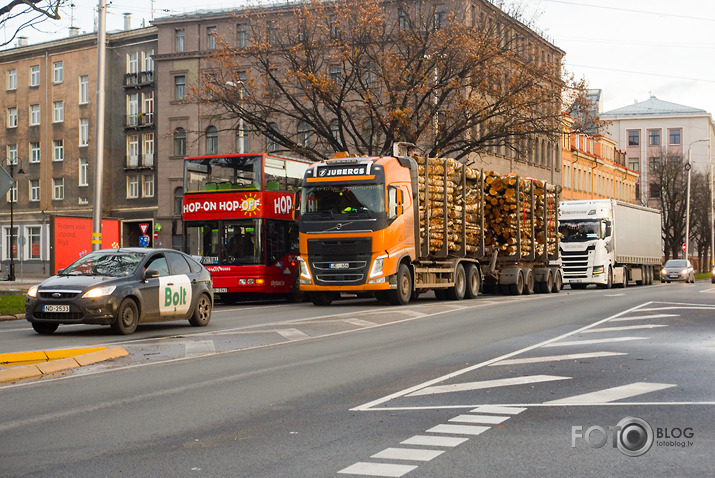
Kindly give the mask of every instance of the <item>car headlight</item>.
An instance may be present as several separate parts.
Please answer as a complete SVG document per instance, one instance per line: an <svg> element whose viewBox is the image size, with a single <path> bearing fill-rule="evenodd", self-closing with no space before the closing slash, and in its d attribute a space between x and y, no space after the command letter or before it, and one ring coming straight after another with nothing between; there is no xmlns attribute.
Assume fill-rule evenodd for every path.
<svg viewBox="0 0 715 478"><path fill-rule="evenodd" d="M34 298L37 296L38 286L33 286L29 288L27 292L27 296Z"/></svg>
<svg viewBox="0 0 715 478"><path fill-rule="evenodd" d="M373 263L370 273L369 277L372 278L383 275L383 263L385 258L387 258L387 255L382 255L377 257L376 257Z"/></svg>
<svg viewBox="0 0 715 478"><path fill-rule="evenodd" d="M666 275L667 273L665 269L662 269L661 271L661 275Z"/></svg>
<svg viewBox="0 0 715 478"><path fill-rule="evenodd" d="M686 276L688 274L688 270L687 269L683 269L681 272L681 273L682 276Z"/></svg>
<svg viewBox="0 0 715 478"><path fill-rule="evenodd" d="M105 286L101 287L98 287L91 289L82 295L82 298L93 298L102 297L111 294L116 288L116 286Z"/></svg>

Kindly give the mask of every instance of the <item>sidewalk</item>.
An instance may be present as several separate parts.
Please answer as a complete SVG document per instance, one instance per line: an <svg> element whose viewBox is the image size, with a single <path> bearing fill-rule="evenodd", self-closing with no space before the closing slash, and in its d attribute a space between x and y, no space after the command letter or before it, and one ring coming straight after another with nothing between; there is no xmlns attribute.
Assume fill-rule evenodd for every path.
<svg viewBox="0 0 715 478"><path fill-rule="evenodd" d="M48 277L46 276L17 276L15 281L0 280L0 291L6 290L11 291L17 290L23 293L32 286L40 283Z"/></svg>

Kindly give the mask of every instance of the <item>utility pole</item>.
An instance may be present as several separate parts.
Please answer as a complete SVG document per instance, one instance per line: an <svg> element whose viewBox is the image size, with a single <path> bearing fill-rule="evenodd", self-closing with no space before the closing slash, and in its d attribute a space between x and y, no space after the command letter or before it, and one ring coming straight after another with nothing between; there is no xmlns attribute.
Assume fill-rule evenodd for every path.
<svg viewBox="0 0 715 478"><path fill-rule="evenodd" d="M93 210L92 251L101 250L102 240L102 201L103 179L104 122L105 106L105 94L104 90L105 80L106 31L106 0L99 0L98 12L99 16L99 25L97 39L97 81L96 104L95 133L96 140L95 149L94 193Z"/></svg>

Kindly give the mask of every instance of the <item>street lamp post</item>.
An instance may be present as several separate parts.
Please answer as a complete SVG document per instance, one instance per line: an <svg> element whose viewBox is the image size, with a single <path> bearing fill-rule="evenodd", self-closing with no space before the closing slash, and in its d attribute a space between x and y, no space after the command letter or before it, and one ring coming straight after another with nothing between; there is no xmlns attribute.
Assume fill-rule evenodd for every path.
<svg viewBox="0 0 715 478"><path fill-rule="evenodd" d="M12 186L10 194L10 220L9 255L10 259L7 280L10 281L15 281L15 267L14 258L15 254L14 215L14 203L17 198L17 184L14 177L14 167L15 163L10 163L10 176L12 180ZM25 174L21 166L16 173L20 174Z"/></svg>
<svg viewBox="0 0 715 478"><path fill-rule="evenodd" d="M240 80L236 82L230 81L226 81L226 85L233 88L238 88L239 92L239 110L242 110L243 106L244 82ZM244 153L244 128L243 117L241 113L239 116L239 153Z"/></svg>

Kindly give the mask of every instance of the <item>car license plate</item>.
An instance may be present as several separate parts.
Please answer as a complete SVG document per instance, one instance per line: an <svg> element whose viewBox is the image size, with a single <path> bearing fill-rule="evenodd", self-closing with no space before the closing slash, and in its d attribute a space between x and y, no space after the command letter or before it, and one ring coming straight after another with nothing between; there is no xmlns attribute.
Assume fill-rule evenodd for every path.
<svg viewBox="0 0 715 478"><path fill-rule="evenodd" d="M214 293L226 293L228 292L227 288L215 288L213 289Z"/></svg>
<svg viewBox="0 0 715 478"><path fill-rule="evenodd" d="M677 273L670 273L669 276L671 278L678 278L679 276L679 274Z"/></svg>
<svg viewBox="0 0 715 478"><path fill-rule="evenodd" d="M68 305L43 305L42 309L44 313L45 312L56 313L70 312L70 306Z"/></svg>
<svg viewBox="0 0 715 478"><path fill-rule="evenodd" d="M347 269L349 268L349 264L346 262L343 262L339 263L331 263L330 265L330 269Z"/></svg>

